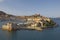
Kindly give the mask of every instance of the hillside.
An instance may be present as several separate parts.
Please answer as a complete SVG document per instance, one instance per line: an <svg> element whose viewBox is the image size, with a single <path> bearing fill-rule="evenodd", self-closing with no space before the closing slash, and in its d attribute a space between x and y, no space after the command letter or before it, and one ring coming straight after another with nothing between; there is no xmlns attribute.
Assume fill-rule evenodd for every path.
<svg viewBox="0 0 60 40"><path fill-rule="evenodd" d="M7 20L12 19L10 20L15 19L15 16L13 15L8 14L2 11L0 11L0 20Z"/></svg>
<svg viewBox="0 0 60 40"><path fill-rule="evenodd" d="M8 14L2 11L0 11L0 20L24 20L26 22L30 22L30 23L34 22L39 24L39 22L43 23L43 26L50 26L55 25L55 22L49 18L42 16L39 14L37 14L29 16L16 16Z"/></svg>
<svg viewBox="0 0 60 40"><path fill-rule="evenodd" d="M11 15L4 12L3 11L0 11L0 20L10 20L8 21L8 24L11 22L12 19L14 22L18 22L18 24L15 25L18 25L21 28L23 29L23 28L27 28L27 29L35 29L35 30L41 30L45 28L51 28L51 27L55 27L56 26L56 23L51 18L46 17L39 14L31 15L30 16L14 16L14 15ZM4 29L6 26L3 26ZM12 22L14 25L15 23ZM22 24L19 24L20 23L22 22ZM14 21L15 19L16 21ZM20 22L19 22L20 21ZM22 21L23 21L23 22ZM9 27L9 26L8 27Z"/></svg>

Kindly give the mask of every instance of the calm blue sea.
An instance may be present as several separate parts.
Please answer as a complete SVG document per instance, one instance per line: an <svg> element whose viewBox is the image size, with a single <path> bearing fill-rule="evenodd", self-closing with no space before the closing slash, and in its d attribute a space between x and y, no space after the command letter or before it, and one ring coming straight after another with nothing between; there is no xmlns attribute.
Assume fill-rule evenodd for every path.
<svg viewBox="0 0 60 40"><path fill-rule="evenodd" d="M60 40L60 26L58 26L55 28L46 29L43 31L36 31L28 30L30 31L26 30L14 31L13 32L3 31L0 29L0 40ZM54 19L54 21L58 24L60 24L60 19ZM0 27L5 23L7 22L0 22Z"/></svg>

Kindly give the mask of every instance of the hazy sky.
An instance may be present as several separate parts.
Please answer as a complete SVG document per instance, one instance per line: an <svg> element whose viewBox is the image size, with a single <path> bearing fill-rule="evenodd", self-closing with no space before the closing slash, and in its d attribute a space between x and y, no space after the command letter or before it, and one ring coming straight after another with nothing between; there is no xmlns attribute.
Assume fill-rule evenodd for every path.
<svg viewBox="0 0 60 40"><path fill-rule="evenodd" d="M60 17L60 0L0 0L0 11L3 11L9 14L18 15L30 15L34 14L39 13L44 16L51 17Z"/></svg>

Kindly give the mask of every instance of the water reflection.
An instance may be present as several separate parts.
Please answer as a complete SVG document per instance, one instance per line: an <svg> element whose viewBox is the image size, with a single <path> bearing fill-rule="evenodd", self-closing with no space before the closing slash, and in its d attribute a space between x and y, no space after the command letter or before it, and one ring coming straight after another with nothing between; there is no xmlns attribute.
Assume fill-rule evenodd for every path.
<svg viewBox="0 0 60 40"><path fill-rule="evenodd" d="M9 40L17 40L17 31L14 31L10 32L6 32L6 39Z"/></svg>

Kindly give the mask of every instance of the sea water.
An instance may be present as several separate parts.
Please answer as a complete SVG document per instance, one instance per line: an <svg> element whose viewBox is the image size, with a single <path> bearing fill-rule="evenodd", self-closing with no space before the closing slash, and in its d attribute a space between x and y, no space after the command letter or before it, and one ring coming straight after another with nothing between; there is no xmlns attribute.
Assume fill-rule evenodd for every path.
<svg viewBox="0 0 60 40"><path fill-rule="evenodd" d="M42 31L38 31L34 30L36 31L32 30L22 30L9 32L8 31L4 31L0 29L0 40L60 40L60 26L55 27L57 28L52 28L46 29ZM60 24L60 20L58 19L54 19L54 21L58 24ZM0 27L4 24L7 22L0 22Z"/></svg>

